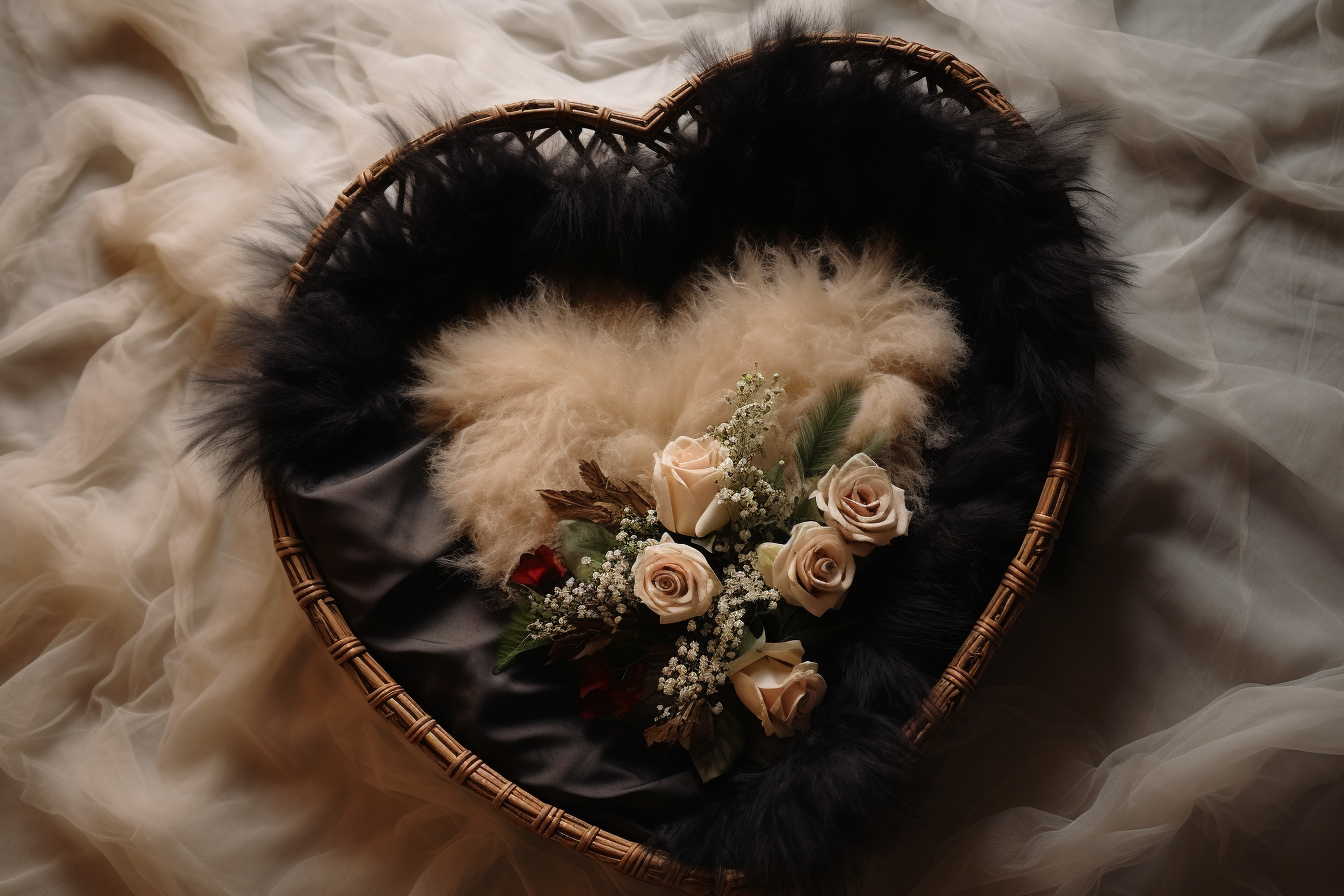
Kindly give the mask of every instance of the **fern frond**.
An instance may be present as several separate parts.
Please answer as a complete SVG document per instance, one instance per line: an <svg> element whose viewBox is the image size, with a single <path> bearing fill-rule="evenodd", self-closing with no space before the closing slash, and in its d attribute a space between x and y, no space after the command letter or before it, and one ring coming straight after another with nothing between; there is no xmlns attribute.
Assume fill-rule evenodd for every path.
<svg viewBox="0 0 1344 896"><path fill-rule="evenodd" d="M800 422L795 445L795 453L800 475L806 479L822 475L834 464L842 460L845 436L858 411L862 393L861 384L856 380L846 380L836 384L826 391Z"/></svg>
<svg viewBox="0 0 1344 896"><path fill-rule="evenodd" d="M870 434L866 442L859 452L875 459L892 444L892 435L884 429L880 429Z"/></svg>
<svg viewBox="0 0 1344 896"><path fill-rule="evenodd" d="M499 642L497 649L496 661L493 670L494 674L499 674L507 668L522 654L536 648L549 645L551 641L534 638L527 627L536 619L531 610L521 604L515 604Z"/></svg>

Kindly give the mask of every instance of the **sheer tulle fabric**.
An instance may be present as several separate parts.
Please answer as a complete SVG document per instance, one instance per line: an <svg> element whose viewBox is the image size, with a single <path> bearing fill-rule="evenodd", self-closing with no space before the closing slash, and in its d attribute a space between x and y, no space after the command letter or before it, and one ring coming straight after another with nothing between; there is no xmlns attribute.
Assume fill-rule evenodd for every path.
<svg viewBox="0 0 1344 896"><path fill-rule="evenodd" d="M238 245L292 184L326 202L389 144L380 113L420 128L416 107L470 109L523 97L557 96L641 111L684 76L676 61L686 31L743 28L746 4L688 5L631 0L538 4L268 2L19 2L4 7L5 199L0 209L0 446L0 862L0 892L207 893L611 893L649 890L531 836L448 782L374 717L314 640L287 595L258 503L220 499L208 469L181 457L178 430L188 375L222 308L241 300L255 277ZM1142 444L1098 507L1075 510L1094 547L1071 571L1056 568L1000 655L963 724L931 757L925 817L895 841L874 874L872 891L1021 893L1314 892L1338 884L1344 792L1344 314L1338 107L1344 100L1344 14L1335 2L1127 3L1006 2L941 1L868 7L853 24L922 41L971 60L1028 112L1082 104L1112 109L1116 122L1099 143L1097 185L1112 197L1113 229L1140 276L1123 321L1135 344L1131 377L1119 384L1122 422Z"/></svg>

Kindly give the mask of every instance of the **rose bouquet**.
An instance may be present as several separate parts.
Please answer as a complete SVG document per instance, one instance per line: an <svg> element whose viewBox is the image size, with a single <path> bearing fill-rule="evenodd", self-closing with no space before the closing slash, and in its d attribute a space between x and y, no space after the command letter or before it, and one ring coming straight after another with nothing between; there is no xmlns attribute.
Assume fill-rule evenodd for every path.
<svg viewBox="0 0 1344 896"><path fill-rule="evenodd" d="M650 486L608 478L592 460L578 464L587 490L541 492L558 519L554 548L544 545L522 556L507 585L514 611L499 648L496 673L525 653L545 646L549 662L579 662L580 707L587 718L625 718L643 727L647 743L677 744L687 749L704 781L719 776L743 756L766 766L788 748L788 738L809 728L811 714L827 692L819 664L805 660L809 643L837 635L854 622L837 618L862 558L906 533L910 516L903 491L872 458L888 438L851 454L844 439L858 409L861 390L856 382L838 383L801 418L788 459L767 460L774 410L784 394L777 377L743 374L729 400L731 417L699 437L680 436L653 457Z"/></svg>

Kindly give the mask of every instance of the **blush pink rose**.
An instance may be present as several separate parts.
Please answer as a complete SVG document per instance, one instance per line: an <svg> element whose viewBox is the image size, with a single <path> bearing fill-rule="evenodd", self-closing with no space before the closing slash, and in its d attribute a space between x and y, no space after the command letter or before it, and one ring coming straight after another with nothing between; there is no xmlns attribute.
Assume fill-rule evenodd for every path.
<svg viewBox="0 0 1344 896"><path fill-rule="evenodd" d="M761 722L766 734L782 737L794 736L795 732L809 730L811 713L825 694L826 684L815 662L802 662L803 648L799 640L777 644L767 644L761 650L765 655L731 676L731 681L740 700Z"/></svg>
<svg viewBox="0 0 1344 896"><path fill-rule="evenodd" d="M765 558L774 553L773 562L760 568L765 583L779 592L786 602L804 609L818 617L828 610L840 608L853 581L855 570L853 553L838 530L811 520L794 525L788 541L774 552L775 545L769 543L758 548L758 557Z"/></svg>
<svg viewBox="0 0 1344 896"><path fill-rule="evenodd" d="M683 435L667 445L661 452L655 453L652 484L658 518L664 527L677 534L702 537L722 527L729 519L729 509L717 500L723 478L720 465L725 459L720 443L709 435L696 440Z"/></svg>
<svg viewBox="0 0 1344 896"><path fill-rule="evenodd" d="M905 505L903 490L893 485L887 473L864 453L852 457L839 467L833 466L819 481L812 495L827 525L839 531L856 556L866 556L875 547L889 544L894 538L906 535L910 514Z"/></svg>
<svg viewBox="0 0 1344 896"><path fill-rule="evenodd" d="M650 545L640 552L632 566L635 595L658 615L662 624L679 622L702 615L710 609L714 597L722 592L722 584L702 554L695 548L675 542L670 535L664 534L660 543Z"/></svg>

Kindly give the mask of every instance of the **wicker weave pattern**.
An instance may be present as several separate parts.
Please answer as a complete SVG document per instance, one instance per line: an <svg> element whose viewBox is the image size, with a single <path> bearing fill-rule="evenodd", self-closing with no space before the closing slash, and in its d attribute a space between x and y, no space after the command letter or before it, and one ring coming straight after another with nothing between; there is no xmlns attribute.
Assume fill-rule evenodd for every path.
<svg viewBox="0 0 1344 896"><path fill-rule="evenodd" d="M919 713L904 726L904 734L918 750L936 734L945 730L951 717L967 698L1035 589L1052 553L1080 475L1085 447L1084 423L1076 415L1066 414L1060 428L1054 455L1039 501L1019 550L1011 561L991 599L960 649L922 703Z"/></svg>
<svg viewBox="0 0 1344 896"><path fill-rule="evenodd" d="M736 870L693 868L674 861L665 854L606 831L541 800L502 776L462 745L420 707L365 649L338 609L282 501L271 493L267 499L275 545L296 599L331 656L353 678L372 707L436 762L450 779L476 793L532 832L603 862L634 878L702 895L742 892L742 878ZM508 135L526 151L540 154L549 141L562 138L579 160L590 162L596 152L614 153L640 171L670 163L669 148L680 138L705 139L696 96L702 83L751 59L750 50L733 56L691 78L641 116L563 100L519 102L471 113L417 138L371 165L343 190L289 271L285 299L293 299L312 270L324 263L359 210L379 196L398 204L406 193L398 162L413 154L429 151L450 135L467 130ZM1053 550L1080 473L1085 443L1084 422L1066 412L1041 496L1023 541L980 619L903 732L917 749L926 745L964 702L1034 590ZM808 44L853 44L879 54L898 54L932 94L945 93L969 108L991 108L1015 126L1027 123L988 80L950 54L895 37L866 34L824 34L799 39Z"/></svg>
<svg viewBox="0 0 1344 896"><path fill-rule="evenodd" d="M282 563L294 595L334 661L343 667L364 693L370 706L401 731L408 741L428 753L450 779L486 799L519 824L548 839L609 864L638 879L681 888L695 894L725 894L739 889L740 878L733 870L715 871L689 867L673 861L662 853L603 830L533 796L497 772L452 737L433 717L427 714L383 668L352 632L326 587L312 555L308 551L283 503L272 494L267 500L276 552Z"/></svg>

